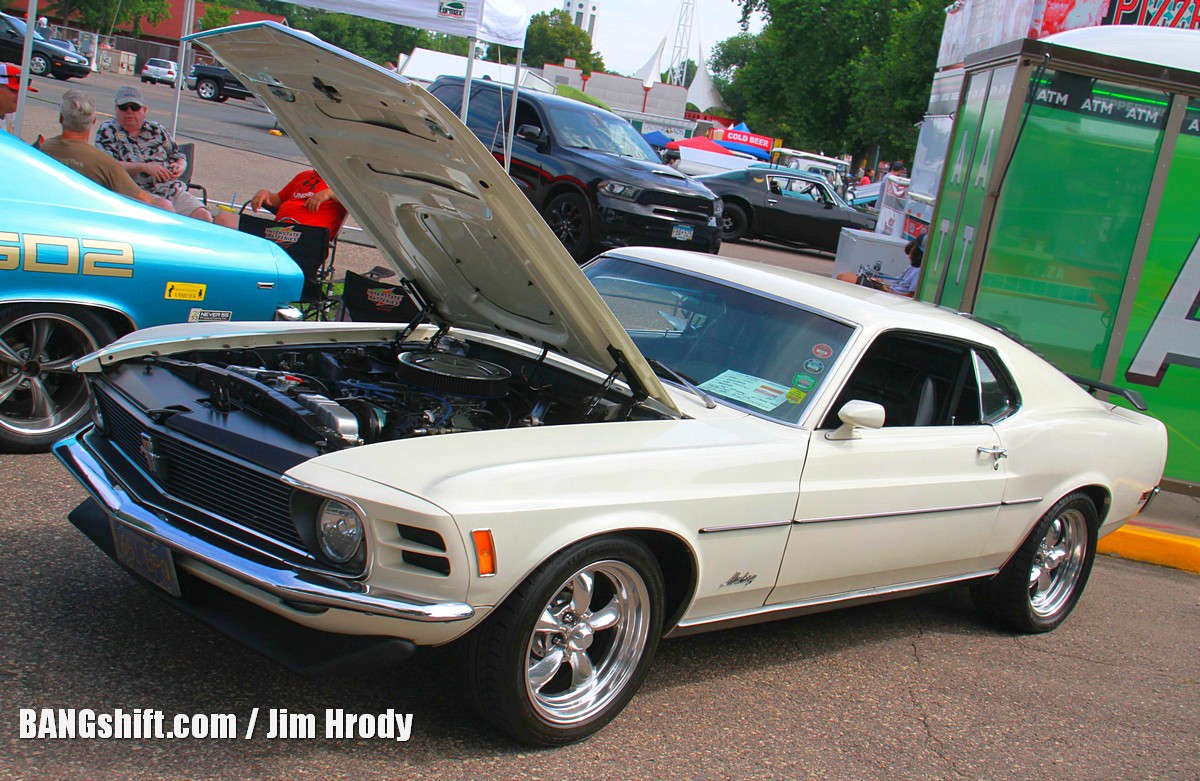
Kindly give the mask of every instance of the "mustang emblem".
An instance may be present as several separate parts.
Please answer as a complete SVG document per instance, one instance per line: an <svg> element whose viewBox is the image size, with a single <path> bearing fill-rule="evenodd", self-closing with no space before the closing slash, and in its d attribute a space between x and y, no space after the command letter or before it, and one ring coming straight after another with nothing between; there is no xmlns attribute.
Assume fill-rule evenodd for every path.
<svg viewBox="0 0 1200 781"><path fill-rule="evenodd" d="M728 580L721 585L721 587L736 585L750 585L758 576L757 574L748 572L743 574L739 571L733 574Z"/></svg>

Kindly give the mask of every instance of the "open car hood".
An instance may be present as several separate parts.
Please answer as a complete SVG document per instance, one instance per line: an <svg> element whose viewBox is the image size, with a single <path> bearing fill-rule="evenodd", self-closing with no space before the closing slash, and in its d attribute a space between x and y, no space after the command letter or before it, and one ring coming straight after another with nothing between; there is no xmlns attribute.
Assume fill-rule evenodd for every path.
<svg viewBox="0 0 1200 781"><path fill-rule="evenodd" d="M370 234L402 278L413 281L434 309L430 317L437 323L511 337L568 356L607 374L618 370L630 386L677 412L676 406L610 310L539 215L494 158L447 107L421 87L306 33L269 22L258 22L189 35L212 51L271 111L354 217Z"/></svg>

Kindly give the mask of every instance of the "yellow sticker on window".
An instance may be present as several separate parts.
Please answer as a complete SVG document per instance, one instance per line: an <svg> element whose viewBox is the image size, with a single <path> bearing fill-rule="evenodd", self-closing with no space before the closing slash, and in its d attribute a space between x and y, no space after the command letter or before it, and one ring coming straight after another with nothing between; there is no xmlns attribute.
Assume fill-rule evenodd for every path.
<svg viewBox="0 0 1200 781"><path fill-rule="evenodd" d="M205 296L206 288L206 284L173 282L168 281L166 285L165 294L165 299L193 301L203 301Z"/></svg>
<svg viewBox="0 0 1200 781"><path fill-rule="evenodd" d="M786 397L787 402L793 404L798 404L803 402L807 395L807 393L797 388L793 387L787 392Z"/></svg>

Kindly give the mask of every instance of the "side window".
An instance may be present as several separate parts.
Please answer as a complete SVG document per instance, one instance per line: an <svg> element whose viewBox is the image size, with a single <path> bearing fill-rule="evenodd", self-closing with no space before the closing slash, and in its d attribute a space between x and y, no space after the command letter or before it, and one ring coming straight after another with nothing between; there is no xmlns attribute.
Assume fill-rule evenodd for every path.
<svg viewBox="0 0 1200 781"><path fill-rule="evenodd" d="M468 125L487 147L501 142L505 125L501 102L500 90L486 86L474 88L468 108Z"/></svg>
<svg viewBox="0 0 1200 781"><path fill-rule="evenodd" d="M453 112L457 115L461 109L462 97L462 88L461 84L450 83L440 85L431 93Z"/></svg>
<svg viewBox="0 0 1200 781"><path fill-rule="evenodd" d="M865 352L822 422L821 428L834 428L839 425L838 411L851 399L879 403L885 410L885 427L913 427L979 424L978 395L972 358L974 351L968 346L927 334L895 331L881 334Z"/></svg>
<svg viewBox="0 0 1200 781"><path fill-rule="evenodd" d="M994 423L1011 414L1017 408L1017 395L1006 374L995 369L992 364L995 359L976 350L973 354L979 384L981 415L982 422Z"/></svg>
<svg viewBox="0 0 1200 781"><path fill-rule="evenodd" d="M533 105L523 100L518 100L516 115L516 127L519 128L525 125L536 127L544 131L544 124Z"/></svg>

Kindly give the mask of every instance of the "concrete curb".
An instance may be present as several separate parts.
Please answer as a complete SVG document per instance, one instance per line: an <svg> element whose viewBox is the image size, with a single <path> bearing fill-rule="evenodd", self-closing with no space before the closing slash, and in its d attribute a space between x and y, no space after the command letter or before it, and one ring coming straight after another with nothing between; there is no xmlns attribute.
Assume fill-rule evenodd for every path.
<svg viewBox="0 0 1200 781"><path fill-rule="evenodd" d="M1166 566L1200 574L1200 538L1162 532L1130 524L1123 527L1100 540L1097 551L1102 554L1113 555L1132 560Z"/></svg>

